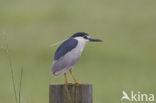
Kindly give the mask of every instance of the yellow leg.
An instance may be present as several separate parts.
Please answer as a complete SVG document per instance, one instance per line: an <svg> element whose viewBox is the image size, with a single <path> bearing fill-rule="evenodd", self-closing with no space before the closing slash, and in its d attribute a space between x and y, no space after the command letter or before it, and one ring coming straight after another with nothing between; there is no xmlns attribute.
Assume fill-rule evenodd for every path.
<svg viewBox="0 0 156 103"><path fill-rule="evenodd" d="M68 74L64 73L65 79L65 84L68 84L67 75Z"/></svg>
<svg viewBox="0 0 156 103"><path fill-rule="evenodd" d="M76 84L80 84L80 82L78 82L72 72L72 68L68 71L70 72L73 79L75 83Z"/></svg>

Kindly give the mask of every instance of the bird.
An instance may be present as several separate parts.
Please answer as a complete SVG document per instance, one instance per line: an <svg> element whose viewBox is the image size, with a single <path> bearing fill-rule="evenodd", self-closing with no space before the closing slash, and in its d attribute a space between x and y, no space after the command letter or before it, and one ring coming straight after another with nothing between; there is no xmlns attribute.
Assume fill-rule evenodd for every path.
<svg viewBox="0 0 156 103"><path fill-rule="evenodd" d="M69 83L67 77L67 73L65 72L69 71L74 81L74 84L80 84L82 83L78 82L72 71L72 67L78 62L80 58L86 43L90 41L91 42L102 42L102 40L98 39L91 38L87 33L83 32L78 32L74 34L62 43L57 49L54 55L53 64L52 68L51 69L52 72L54 76L58 76L62 74L64 74L65 80L65 84L68 84Z"/></svg>

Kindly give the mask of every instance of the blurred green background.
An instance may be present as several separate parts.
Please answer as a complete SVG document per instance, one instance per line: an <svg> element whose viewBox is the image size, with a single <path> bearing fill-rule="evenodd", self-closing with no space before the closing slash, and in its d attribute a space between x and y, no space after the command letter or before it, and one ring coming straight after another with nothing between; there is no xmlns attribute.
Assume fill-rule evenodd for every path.
<svg viewBox="0 0 156 103"><path fill-rule="evenodd" d="M74 73L80 82L89 83L93 84L94 88L94 103L121 103L122 90L124 90L128 93L133 90L135 92L139 91L142 93L152 93L156 95L156 41L156 0L87 0L43 0L1 0L0 3L0 103L14 103L14 97L8 58L5 51L7 42L9 46L9 53L11 56L12 64L14 69L16 88L19 89L19 85L20 71L22 67L24 68L22 86L22 103L48 103L48 94L49 84L58 83L64 83L64 77L62 76L54 78L51 73L52 60L56 49L59 45L51 47L50 45L59 41L66 39L76 32L85 32L89 34L93 37L101 39L105 41L101 43L88 43L79 62L74 67ZM69 74L70 81L72 81L71 77Z"/></svg>

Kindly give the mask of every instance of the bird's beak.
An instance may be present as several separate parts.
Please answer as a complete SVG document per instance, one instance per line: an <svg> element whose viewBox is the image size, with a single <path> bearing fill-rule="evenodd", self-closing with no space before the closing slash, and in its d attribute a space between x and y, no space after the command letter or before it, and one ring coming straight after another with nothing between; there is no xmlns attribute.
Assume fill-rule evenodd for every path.
<svg viewBox="0 0 156 103"><path fill-rule="evenodd" d="M101 42L103 41L99 39L95 39L90 37L91 38L88 38L89 41L94 42Z"/></svg>

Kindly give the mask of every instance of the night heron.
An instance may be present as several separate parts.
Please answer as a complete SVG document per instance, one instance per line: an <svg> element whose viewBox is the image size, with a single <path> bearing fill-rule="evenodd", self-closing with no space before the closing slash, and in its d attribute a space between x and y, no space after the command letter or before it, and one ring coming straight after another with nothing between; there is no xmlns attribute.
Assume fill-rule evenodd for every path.
<svg viewBox="0 0 156 103"><path fill-rule="evenodd" d="M55 76L60 76L58 75L64 74L65 78L65 84L68 84L68 82L66 73L69 69L69 73L70 72L73 79L75 83L75 84L79 84L79 83L76 79L72 72L72 67L80 58L82 52L85 46L86 42L90 41L93 42L101 42L102 40L92 38L86 33L82 32L78 32L78 33L73 34L70 38L64 41L58 48L55 53L52 69L52 71Z"/></svg>

